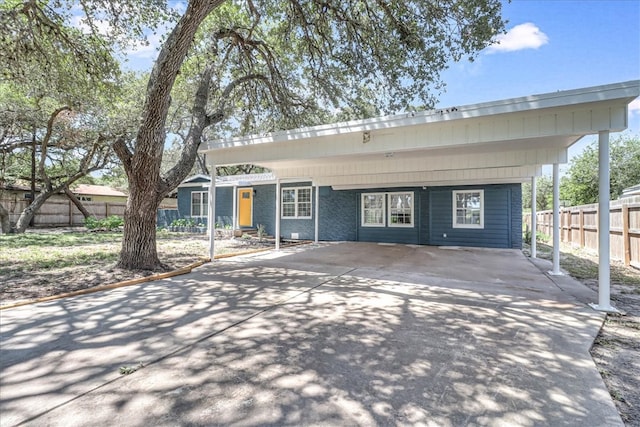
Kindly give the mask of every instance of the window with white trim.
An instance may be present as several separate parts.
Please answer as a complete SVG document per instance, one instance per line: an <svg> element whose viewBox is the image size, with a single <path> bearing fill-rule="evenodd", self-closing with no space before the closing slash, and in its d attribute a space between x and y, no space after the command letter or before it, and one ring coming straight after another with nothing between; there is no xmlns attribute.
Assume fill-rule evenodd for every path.
<svg viewBox="0 0 640 427"><path fill-rule="evenodd" d="M284 219L308 219L312 217L311 187L288 187L282 188L281 201L281 217Z"/></svg>
<svg viewBox="0 0 640 427"><path fill-rule="evenodd" d="M208 216L208 192L191 192L191 217L204 217Z"/></svg>
<svg viewBox="0 0 640 427"><path fill-rule="evenodd" d="M363 193L361 196L362 216L361 223L363 227L372 226L379 226L384 227L385 225L384 221L385 215L385 193Z"/></svg>
<svg viewBox="0 0 640 427"><path fill-rule="evenodd" d="M389 217L388 221L389 227L413 227L413 192L397 192L395 193L389 193Z"/></svg>
<svg viewBox="0 0 640 427"><path fill-rule="evenodd" d="M453 228L484 228L484 190L455 190L453 193Z"/></svg>

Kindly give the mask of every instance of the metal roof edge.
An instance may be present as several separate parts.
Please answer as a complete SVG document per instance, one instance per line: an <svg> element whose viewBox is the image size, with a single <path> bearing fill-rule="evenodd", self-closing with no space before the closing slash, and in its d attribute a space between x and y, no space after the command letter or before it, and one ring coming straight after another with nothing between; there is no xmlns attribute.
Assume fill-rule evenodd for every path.
<svg viewBox="0 0 640 427"><path fill-rule="evenodd" d="M513 98L455 107L442 108L419 112L412 112L359 120L314 126L276 132L264 135L250 135L222 140L211 141L199 152L204 152L212 150L258 144L282 142L315 137L328 136L424 124L435 122L485 116L523 111L572 105L618 99L624 99L630 101L640 96L640 80L629 81L602 85Z"/></svg>

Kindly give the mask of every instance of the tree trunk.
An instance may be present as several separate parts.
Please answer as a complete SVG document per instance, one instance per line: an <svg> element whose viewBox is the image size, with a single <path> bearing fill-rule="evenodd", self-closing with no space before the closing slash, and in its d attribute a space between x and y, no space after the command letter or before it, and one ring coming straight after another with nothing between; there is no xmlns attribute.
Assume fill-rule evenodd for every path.
<svg viewBox="0 0 640 427"><path fill-rule="evenodd" d="M29 206L24 209L20 215L16 224L15 232L19 234L24 233L27 228L31 223L32 219L34 219L35 214L42 206L53 194L53 192L40 192L36 197Z"/></svg>
<svg viewBox="0 0 640 427"><path fill-rule="evenodd" d="M142 191L136 186L132 185L124 214L123 242L117 267L130 270L168 270L167 266L159 261L156 244L156 213L161 201L162 197Z"/></svg>
<svg viewBox="0 0 640 427"><path fill-rule="evenodd" d="M11 230L10 226L9 213L0 202L0 234L9 234Z"/></svg>
<svg viewBox="0 0 640 427"><path fill-rule="evenodd" d="M64 187L64 191L67 196L74 204L83 215L85 219L90 217L92 216L90 212L86 209L80 200L70 191L68 187Z"/></svg>

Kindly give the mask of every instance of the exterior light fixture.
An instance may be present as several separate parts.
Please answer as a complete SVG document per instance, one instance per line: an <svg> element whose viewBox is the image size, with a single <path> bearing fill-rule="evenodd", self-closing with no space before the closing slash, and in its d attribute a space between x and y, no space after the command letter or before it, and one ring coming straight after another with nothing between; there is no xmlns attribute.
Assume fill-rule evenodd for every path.
<svg viewBox="0 0 640 427"><path fill-rule="evenodd" d="M365 144L369 142L371 138L370 132L368 131L364 131L363 134L362 143Z"/></svg>

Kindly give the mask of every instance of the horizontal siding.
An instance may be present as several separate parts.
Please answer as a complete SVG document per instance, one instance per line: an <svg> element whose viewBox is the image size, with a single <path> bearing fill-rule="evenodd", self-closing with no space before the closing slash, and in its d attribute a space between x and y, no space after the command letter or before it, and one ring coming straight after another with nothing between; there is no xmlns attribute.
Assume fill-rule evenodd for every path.
<svg viewBox="0 0 640 427"><path fill-rule="evenodd" d="M255 186L253 188L255 192L253 200L253 226L264 225L266 233L269 235L275 236L275 201L276 187L275 184Z"/></svg>
<svg viewBox="0 0 640 427"><path fill-rule="evenodd" d="M513 219L518 215L521 209L513 213L514 204L511 195L513 185L490 185L492 186L441 187L430 189L430 235L429 244L447 246L469 246L503 248L509 248L514 246L513 237ZM472 189L484 189L484 229L452 228L453 221L452 194L453 190L469 190Z"/></svg>
<svg viewBox="0 0 640 427"><path fill-rule="evenodd" d="M216 197L215 210L216 224L222 227L229 225L229 226L233 225L233 187L221 187L216 189Z"/></svg>
<svg viewBox="0 0 640 427"><path fill-rule="evenodd" d="M292 233L297 233L299 239L306 240L313 240L315 237L315 188L313 188L311 182L300 182L298 183L292 183L282 184L281 188L312 187L312 192L311 199L312 203L311 218L307 219L302 219L282 218L280 224L280 236L286 239L292 238Z"/></svg>

